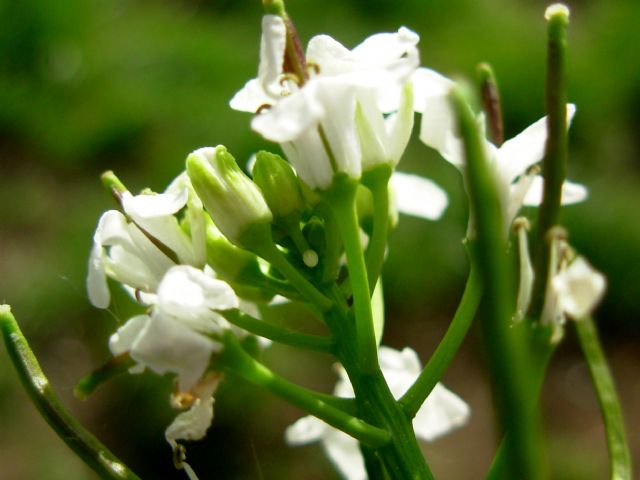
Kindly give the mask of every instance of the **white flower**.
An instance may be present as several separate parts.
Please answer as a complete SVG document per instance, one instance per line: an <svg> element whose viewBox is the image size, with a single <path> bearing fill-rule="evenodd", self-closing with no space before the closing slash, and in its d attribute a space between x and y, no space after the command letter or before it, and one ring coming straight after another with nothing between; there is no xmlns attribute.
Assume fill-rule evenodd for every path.
<svg viewBox="0 0 640 480"><path fill-rule="evenodd" d="M579 320L589 315L601 300L604 294L606 287L606 278L589 264L584 257L578 256L567 268L563 269L553 277L551 286L557 296L559 309L566 315L576 320Z"/></svg>
<svg viewBox="0 0 640 480"><path fill-rule="evenodd" d="M530 126L518 135L498 147L485 139L485 150L497 182L503 210L505 229L509 229L512 222L522 205L535 206L539 205L542 199L542 178L530 169L542 160L547 136L546 116ZM448 97L449 92L453 85L452 81L432 71L420 68L412 79L416 95L415 108L422 113L420 137L425 144L437 150L448 161L461 170L464 170L464 152L462 140L457 133L456 118ZM587 197L586 187L567 181L563 184L562 204L570 204L582 201ZM575 114L575 105L567 104L567 127ZM484 130L484 118L481 114L478 118L482 132Z"/></svg>
<svg viewBox="0 0 640 480"><path fill-rule="evenodd" d="M403 27L396 33L380 34L370 37L351 51L326 35L315 36L309 43L306 61L319 71L315 75L310 67L310 78L303 83L303 79L293 81L283 73L286 38L286 27L280 16L266 15L263 20L260 64L258 78L249 81L230 101L231 108L254 113L266 105L269 109L253 118L252 127L267 139L280 143L288 158L304 182L314 189L327 189L336 173L343 173L353 178L359 178L362 170L362 156L366 155L365 166L384 160L396 164L406 144L413 121L412 114L405 109L385 120L382 114L401 110L400 90L418 64L417 35ZM361 151L360 136L367 141L368 150ZM373 137L376 142L368 142Z"/></svg>
<svg viewBox="0 0 640 480"><path fill-rule="evenodd" d="M286 429L285 435L287 442L292 445L300 445L320 440L326 453L345 478L351 480L363 480L367 479L364 463L356 440L344 433L311 416L302 418ZM468 419L470 412L468 405L457 396L438 383L421 407L413 421L413 425L417 436L425 441L431 441L464 424ZM395 398L400 398L415 381L421 370L420 362L415 351L409 348L399 351L382 345L379 349L379 361L383 373ZM335 395L341 397L353 397L354 393L345 370L341 369L339 379L334 391Z"/></svg>
<svg viewBox="0 0 640 480"><path fill-rule="evenodd" d="M238 308L239 302L230 286L224 282L213 278L200 270L184 265L169 268L158 288L158 292L155 305L150 315L139 315L132 318L113 334L109 343L113 356L127 352L138 364L137 370L147 367L159 374L170 372L177 374L181 391L189 391L202 376L208 366L211 353L221 350L222 344L207 336L230 327L225 319L214 311Z"/></svg>
<svg viewBox="0 0 640 480"><path fill-rule="evenodd" d="M98 308L107 308L110 302L110 296L107 284L107 277L111 277L127 287L144 292L154 292L165 273L176 261L189 264L203 264L204 247L200 246L196 255L196 235L192 239L181 229L175 214L183 208L188 201L188 188L173 184L164 194L142 194L134 196L127 192L121 194L122 205L126 215L114 210L106 211L100 219L94 236L87 277L87 287L91 303ZM200 242L204 242L204 237L200 237Z"/></svg>
<svg viewBox="0 0 640 480"><path fill-rule="evenodd" d="M392 198L395 203L395 209L401 213L430 220L436 220L440 218L448 204L448 199L446 193L431 180L412 174L395 171L391 178L390 183Z"/></svg>

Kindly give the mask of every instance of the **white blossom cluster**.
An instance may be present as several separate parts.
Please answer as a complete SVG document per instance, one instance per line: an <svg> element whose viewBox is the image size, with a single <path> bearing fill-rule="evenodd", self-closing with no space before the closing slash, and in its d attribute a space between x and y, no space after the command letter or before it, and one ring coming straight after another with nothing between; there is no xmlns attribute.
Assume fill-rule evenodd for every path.
<svg viewBox="0 0 640 480"><path fill-rule="evenodd" d="M190 409L178 415L165 434L174 449L179 440L202 439L213 418L213 395L221 376L210 370L211 357L223 351L222 333L231 330L241 337L247 333L231 325L220 312L247 308L257 317L255 304L209 264L207 253L212 231L227 237L231 244L242 247L242 237L255 223L271 223L273 216L258 187L239 170L230 169L226 149L220 146L193 151L187 162L187 169L162 194L118 192L121 208L103 213L95 233L87 281L90 301L98 308L109 308L110 296L107 279L120 283L146 311L129 319L112 335L109 344L113 356L128 354L136 363L132 373L147 368L159 374L169 373L177 375L177 405ZM410 139L416 112L421 114L420 139L464 172L464 155L449 97L452 81L431 70L419 66L418 34L402 26L397 32L373 35L351 50L325 34L313 37L307 46L305 79L284 71L287 27L281 16L264 15L258 77L249 81L229 102L233 109L255 113L251 126L265 138L279 144L304 188L320 194L330 188L338 174L356 180L382 164L395 169ZM542 158L546 136L545 119L541 119L499 147L486 140L485 148L499 188L505 224L508 228L523 205L538 205L541 200L541 179L534 167ZM366 475L356 440L312 417L305 417L287 429L286 439L293 445L318 440L347 479L365 479ZM556 272L553 281L555 311L578 317L591 310L604 289L604 280L581 260ZM458 397L439 383L415 417L414 426L418 436L429 441L466 422L470 408ZM394 173L389 186L395 191L395 208L403 212L432 220L439 218L447 205L447 195L430 180L406 173ZM421 368L416 352L407 348L401 351L382 346L379 350L381 368L395 397L401 396L417 377ZM562 201L569 203L584 200L587 191L582 186L566 182ZM334 393L342 398L354 395L343 369ZM216 184L216 194L202 194L204 184ZM574 116L575 106L567 105L568 120Z"/></svg>

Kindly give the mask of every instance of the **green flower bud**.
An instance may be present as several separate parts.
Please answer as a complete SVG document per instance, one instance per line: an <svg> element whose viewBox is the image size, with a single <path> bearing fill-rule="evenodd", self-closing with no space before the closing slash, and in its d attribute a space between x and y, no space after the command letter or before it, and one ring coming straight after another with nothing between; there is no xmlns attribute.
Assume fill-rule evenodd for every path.
<svg viewBox="0 0 640 480"><path fill-rule="evenodd" d="M233 157L224 146L220 145L214 148L208 147L194 151L187 157L186 164L187 172L194 188L220 231L233 243L242 247L259 242L270 240L270 224L273 217L259 188L241 170Z"/></svg>
<svg viewBox="0 0 640 480"><path fill-rule="evenodd" d="M264 151L257 152L255 165L253 169L253 180L259 186L270 209L276 219L280 219L295 216L298 220L304 209L304 202L298 179L291 166L278 155Z"/></svg>
<svg viewBox="0 0 640 480"><path fill-rule="evenodd" d="M251 282L252 277L261 277L262 275L257 256L250 252L237 247L230 242L209 219L206 228L206 250L207 264L213 268L217 276L228 282L245 281Z"/></svg>

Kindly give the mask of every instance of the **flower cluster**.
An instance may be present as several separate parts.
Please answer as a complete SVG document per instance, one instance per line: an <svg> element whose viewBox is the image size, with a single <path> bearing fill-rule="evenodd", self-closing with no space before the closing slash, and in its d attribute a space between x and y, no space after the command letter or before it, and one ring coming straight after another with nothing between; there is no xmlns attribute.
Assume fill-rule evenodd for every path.
<svg viewBox="0 0 640 480"><path fill-rule="evenodd" d="M121 207L102 214L95 233L87 280L90 301L98 308L108 308L111 302L108 279L119 283L144 310L118 327L108 343L114 357L128 357L134 364L132 374L147 368L159 374L173 373L177 378L172 404L183 410L165 432L181 466L195 479L178 441L202 439L212 420L215 391L225 369L235 369L258 385L265 366L252 371L252 360L237 361L237 342L250 338L266 345L268 339L325 350L350 363L340 370L335 397L357 397L349 380L362 368L350 353L368 339L361 328L370 308L369 288L375 287L386 248L387 233L399 211L432 220L439 218L447 205L447 195L432 181L395 170L411 136L416 112L421 114L420 139L461 170L465 160L449 96L453 82L432 70L419 67L418 34L402 26L397 32L373 35L351 50L324 34L312 38L303 56L301 49L288 47L293 34L284 16L268 14L263 19L258 77L250 80L229 102L233 109L254 113L251 127L265 138L279 144L287 160L272 152L258 152L248 177L224 145L197 149L186 158L186 170L162 193L132 194L110 173L105 180ZM541 200L541 181L535 166L541 160L547 135L543 118L516 137L498 146L486 140L483 144L498 187L505 226L509 227L522 205L538 205ZM592 310L604 287L604 280L579 259L570 265L555 258L544 317L559 324L566 315L580 317ZM324 420L308 415L287 429L286 440L296 445L318 440L347 479L365 479L365 468L356 439L335 428L344 412ZM438 382L412 421L417 437L430 441L465 423L470 407ZM378 316L372 341L379 354L367 373L381 371L392 395L399 400L418 378L422 367L415 352L408 348L398 351L379 345L383 320ZM259 310L271 309L276 301L302 301L324 320L332 334L326 339L287 331L261 320ZM586 198L584 187L566 182L562 201L569 204ZM526 310L531 280L525 286L522 274L520 310ZM333 199L347 191L347 215L338 211ZM354 233L343 220L355 219ZM567 105L568 122L576 109Z"/></svg>

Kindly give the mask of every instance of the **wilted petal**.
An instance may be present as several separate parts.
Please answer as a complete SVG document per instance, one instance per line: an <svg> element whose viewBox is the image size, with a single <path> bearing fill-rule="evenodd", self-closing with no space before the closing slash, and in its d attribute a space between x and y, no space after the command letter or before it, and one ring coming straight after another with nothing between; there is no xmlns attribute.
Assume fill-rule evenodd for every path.
<svg viewBox="0 0 640 480"><path fill-rule="evenodd" d="M560 308L563 312L575 319L578 320L589 315L601 300L606 288L606 278L599 272L594 269L583 257L578 256L566 270L561 272L553 278L552 286L558 296Z"/></svg>
<svg viewBox="0 0 640 480"><path fill-rule="evenodd" d="M448 201L446 193L432 181L416 175L399 172L394 172L391 178L391 185L397 206L398 211L410 215L431 220L438 220L448 205Z"/></svg>
<svg viewBox="0 0 640 480"><path fill-rule="evenodd" d="M204 438L207 430L210 426L213 418L213 413L214 397L209 397L196 400L193 406L188 410L177 415L174 420L165 432L165 436L169 442L180 440L195 441Z"/></svg>

